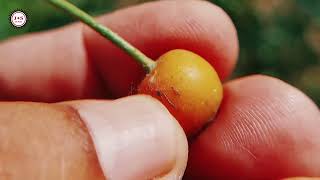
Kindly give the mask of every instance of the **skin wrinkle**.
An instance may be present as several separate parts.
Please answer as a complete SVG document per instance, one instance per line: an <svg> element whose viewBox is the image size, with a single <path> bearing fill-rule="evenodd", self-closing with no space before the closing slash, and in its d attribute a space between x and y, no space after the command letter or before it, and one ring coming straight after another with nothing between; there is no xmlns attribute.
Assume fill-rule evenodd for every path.
<svg viewBox="0 0 320 180"><path fill-rule="evenodd" d="M257 160L257 156L252 153L250 149L246 147L245 142L244 143L242 139L247 139L247 135L240 129L242 128L235 128L234 131L236 131L234 136L230 136L230 139L232 143L230 144L232 144L232 148L236 148L236 149L240 148L241 149L251 157L254 159L252 160Z"/></svg>
<svg viewBox="0 0 320 180"><path fill-rule="evenodd" d="M254 134L259 134L260 137L262 137L261 140L263 139L265 140L269 139L269 141L267 142L274 142L273 136L271 136L275 130L276 126L269 123L274 121L269 121L276 116L272 116L267 112L272 112L274 111L271 107L273 103L273 100L268 101L264 99L257 98L253 98L249 97L247 100L246 105L250 107L244 109L248 109L247 112L244 112L239 109L239 112L243 112L244 116L243 120L249 124L253 123L254 124L256 128L252 129L254 131L258 130L264 132L265 132L265 134L257 133ZM260 107L266 107L267 111L259 111ZM252 121L252 120L256 120L257 121ZM271 143L268 143L269 144L271 145Z"/></svg>
<svg viewBox="0 0 320 180"><path fill-rule="evenodd" d="M73 106L66 104L64 104L62 105L74 114L74 116L68 117L67 118L71 120L76 122L76 123L79 128L75 129L78 131L72 133L73 136L75 136L79 135L79 139L85 139L82 137L87 137L85 138L89 140L83 142L82 145L83 150L88 153L94 155L96 152L94 148L91 148L93 144L93 141L91 136L89 132L88 133L88 129L85 124L81 119L81 117L77 109L76 110ZM67 114L66 114L67 116L69 115Z"/></svg>
<svg viewBox="0 0 320 180"><path fill-rule="evenodd" d="M267 136L258 132L257 133L257 129L261 129L261 125L260 123L250 122L250 118L255 118L252 114L241 111L240 107L238 110L233 113L232 119L240 119L243 121L239 122L237 121L233 122L229 122L232 124L231 126L233 130L231 131L236 131L235 133L231 133L230 136L238 136L238 140L233 143L236 144L248 144L248 142L245 140L250 137L251 140L252 136L255 140L256 141L250 141L249 143L256 144L257 142L261 142L262 139L267 139ZM249 128L250 124L256 127L255 129ZM241 137L239 136L242 135Z"/></svg>
<svg viewBox="0 0 320 180"><path fill-rule="evenodd" d="M88 135L87 130L84 124L81 120L79 115L76 110L71 107L66 105L64 108L68 110L65 110L72 113L72 115L70 115L67 113L65 114L66 118L67 119L75 122L75 123L78 128L73 128L69 134L70 138L64 138L64 142L67 140L75 138L79 139L79 141L82 139L86 139L86 141L84 141L82 140L81 146L83 151L84 151L89 154L91 154L92 153L88 150L91 149L87 146L89 145L88 141L92 141L90 136ZM65 159L64 158L64 153L61 153L62 157L59 158ZM65 152L64 151L65 144L60 152L61 151ZM80 171L79 173L81 173ZM61 163L61 160L60 161Z"/></svg>
<svg viewBox="0 0 320 180"><path fill-rule="evenodd" d="M88 130L86 126L82 121L80 116L77 110L76 110L71 106L65 105L68 110L73 112L75 115L76 116L68 116L67 114L65 115L69 117L65 117L70 120L76 122L76 125L79 127L75 129L72 129L71 134L73 136L79 136L79 139L82 139L82 137L91 137L88 134ZM89 153L90 153L90 149L89 147L90 145L89 141L83 141L82 146L83 150ZM91 143L93 141L91 140L90 140Z"/></svg>
<svg viewBox="0 0 320 180"><path fill-rule="evenodd" d="M252 108L250 108L249 113L252 117L250 118L259 117L257 118L265 121L259 122L264 125L264 129L265 129L263 132L267 131L267 134L273 134L273 132L282 132L282 136L289 137L291 136L285 132L287 131L283 132L281 127L288 127L284 125L291 122L281 120L284 119L288 119L297 118L295 116L298 111L293 110L292 105L291 107L287 105L288 100L288 95L286 95L292 93L290 92L285 92L288 93L284 95L280 95L275 98L271 99L267 99L264 101L255 101L255 103L260 102L261 102L261 105L257 104ZM290 139L285 138L285 139L281 138L278 133L277 135L277 139L276 140L276 135L274 136L269 136L270 138L274 137L272 141L273 142L279 142L283 141L284 145L291 144L295 141L286 141ZM260 106L266 107L264 111L257 111L254 109L259 109L259 105ZM278 115L279 116L272 116L271 112L277 113ZM273 120L271 121L267 121L271 119L273 118ZM280 108L283 111L279 111ZM273 124L269 123L273 121ZM276 117L276 121L274 118ZM292 98L289 98L290 99L292 100Z"/></svg>
<svg viewBox="0 0 320 180"><path fill-rule="evenodd" d="M265 137L259 133L258 134L257 129L261 128L260 124L258 123L251 123L248 121L244 121L242 125L240 122L239 129L243 129L241 133L250 132L250 136L247 136L247 138L250 137L250 139L254 139L250 141L252 144L259 143L260 140L258 139L266 139L266 137ZM238 114L242 113L243 114L239 117L245 117L245 114L243 112L239 111L238 110ZM237 125L234 126L237 128Z"/></svg>
<svg viewBox="0 0 320 180"><path fill-rule="evenodd" d="M250 155L253 159L253 161L257 161L258 159L258 157L249 149L244 146L245 145L239 144L239 147L249 154L249 157Z"/></svg>
<svg viewBox="0 0 320 180"><path fill-rule="evenodd" d="M64 164L65 167L64 160L64 155L66 151L66 148L65 148L67 144L64 143L67 141L69 141L69 139L76 138L77 135L80 139L83 135L81 133L82 127L81 129L80 121L74 118L66 113L63 115L66 116L65 118L75 122L77 128L70 130L68 136L64 138L63 139L63 144L59 147L59 151L62 152L58 158L59 159L60 169L60 177L64 177L63 178L65 177L64 171L65 172L62 168L61 164ZM65 111L70 112L74 115L76 115L76 114L72 108L68 107L67 106ZM77 131L74 131L79 129L81 131L75 132ZM85 148L84 149L85 151Z"/></svg>
<svg viewBox="0 0 320 180"><path fill-rule="evenodd" d="M243 121L233 123L237 133L230 133L233 134L240 134L237 136L241 139L234 144L239 144L239 147L247 153L253 160L252 165L257 163L261 164L257 157L251 149L259 142L263 142L272 146L272 142L274 142L273 136L269 136L274 133L278 131L274 130L274 126L264 119L269 119L272 117L268 113L269 110L261 112L259 111L259 107L264 107L268 102L256 98L246 97L246 96L241 98L247 98L247 102L244 104L248 106L242 109L236 107L237 111L234 113L233 117L238 117ZM252 141L252 137L257 140ZM249 145L250 149L245 147ZM250 141L246 140L246 139L250 138ZM247 109L244 112L243 109ZM261 132L265 132L262 135ZM273 109L268 106L268 108ZM251 121L256 120L258 121ZM243 134L241 137L240 135Z"/></svg>
<svg viewBox="0 0 320 180"><path fill-rule="evenodd" d="M257 155L252 155L255 153L249 149L252 149L250 148L246 148L247 145L249 145L249 147L253 147L257 145L257 143L262 142L267 143L265 144L269 146L269 148L273 148L273 143L271 142L276 142L276 137L272 136L273 132L278 132L280 128L281 127L277 128L274 127L276 126L269 123L273 121L267 121L264 119L271 119L272 116L267 112L273 112L275 107L271 106L266 106L268 110L266 111L262 111L266 113L260 113L260 111L256 111L259 109L260 104L259 102L267 104L271 103L262 101L255 99L254 98L254 102L258 104L252 106L252 103L248 102L249 107L251 108L243 108L246 109L250 109L246 112L242 112L240 109L235 113L234 117L243 117L242 120L245 120L241 123L236 125L234 125L235 129L242 129L240 130L236 130L236 133L231 133L234 134L243 134L247 132L249 132L249 134L239 137L240 135L236 136L241 140L236 140L235 144L240 144L238 145L246 151L247 151L250 156L253 157L253 162L257 162L258 158L257 159ZM251 122L249 121L254 119L259 120L265 120L261 122L258 121L256 122ZM245 139L248 139L250 136L250 141L246 141ZM252 141L252 138L257 139ZM251 101L250 97L248 100ZM262 134L261 133L261 132L266 132ZM249 128L251 127L256 127L254 128ZM260 106L264 106L266 105L262 105ZM240 115L238 114L241 113Z"/></svg>
<svg viewBox="0 0 320 180"><path fill-rule="evenodd" d="M214 138L216 138L219 140L217 141L220 145L220 143L222 144L222 148L227 150L226 151L226 152L230 152L233 148L232 143L233 145L232 141L228 141L227 138L228 140L227 136L228 137L227 133L223 131L221 137L221 138L217 136ZM231 130L227 129L228 132Z"/></svg>
<svg viewBox="0 0 320 180"><path fill-rule="evenodd" d="M270 124L270 121L263 119L269 119L271 118L267 117L265 113L258 111L259 110L255 107L254 109L249 109L248 114L248 120L250 119L254 119L257 121L253 123L260 128L258 129L256 129L257 133L260 137L261 135L260 142L267 142L268 147L269 146L272 146L273 138L274 137L273 134L274 131L272 130L273 128L272 124ZM264 133L261 133L262 132Z"/></svg>
<svg viewBox="0 0 320 180"><path fill-rule="evenodd" d="M182 20L184 20L184 24L186 24L185 30L184 28L183 31L190 32L185 34L189 34L193 35L194 43L197 44L201 44L199 43L195 43L201 41L201 37L197 34L193 33L194 32L200 32L205 33L207 32L205 27L198 22L194 17L196 17L192 15L194 13L188 14L187 14L185 18ZM178 36L184 33L181 32L180 33L178 28L176 31L176 35ZM187 36L186 36L186 38L191 38ZM182 29L179 30L182 31Z"/></svg>
<svg viewBox="0 0 320 180"><path fill-rule="evenodd" d="M279 98L275 98L271 100L266 100L271 102L264 102L269 105L265 105L266 110L264 114L262 114L262 117L268 117L263 119L271 119L276 117L277 120L269 121L264 122L264 124L269 124L268 130L270 131L269 134L272 134L271 127L273 128L273 132L281 132L281 130L285 127L290 127L289 123L291 122L289 121L282 121L285 120L289 120L293 118L301 119L294 116L296 116L298 111L293 110L293 106L287 105L291 103L287 103L288 95L283 95L285 96L279 96ZM278 116L272 116L271 112L277 113ZM282 132L283 134L289 137L290 135L283 131ZM272 141L276 142L275 136ZM273 125L269 123L271 122L275 122ZM279 109L284 109L281 111L277 110ZM290 92L287 93L290 94Z"/></svg>
<svg viewBox="0 0 320 180"><path fill-rule="evenodd" d="M77 163L81 163L80 169L77 173L76 177L90 177L98 175L99 166L95 167L95 153L86 152L85 148L81 149L82 142L90 141L89 137L85 133L80 121L72 111L64 106L51 105L40 103L32 103L0 102L0 121L1 127L12 130L0 134L0 166L3 170L0 173L0 177L4 172L14 178L19 178L24 177L30 179L62 179L62 177L68 180L75 170ZM3 140L10 141L5 150ZM75 147L80 147L74 154ZM72 128L78 129L72 133ZM18 162L23 160L24 164ZM2 168L3 164L7 165ZM28 114L27 118L24 114ZM19 140L21 136L23 140ZM39 119L35 118L33 117L39 117ZM87 164L82 162L89 162Z"/></svg>
<svg viewBox="0 0 320 180"><path fill-rule="evenodd" d="M280 80L264 76L258 76L257 75L235 80L224 85L225 93L224 100L220 108L223 113L218 115L215 122L198 137L191 147L191 155L189 161L188 175L196 177L206 176L211 178L214 177L234 177L259 178L262 176L271 178L302 175L319 175L319 160L315 155L320 147L319 131L317 131L317 120L319 117L319 111L312 101L299 91Z"/></svg>
<svg viewBox="0 0 320 180"><path fill-rule="evenodd" d="M257 123L252 123L256 125L257 129L253 129L253 131L251 132L249 131L247 132L250 132L247 138L247 139L251 139L250 140L245 143L250 147L252 153L255 153L256 150L254 148L257 144L261 144L263 147L272 148L273 146L273 139L272 132L269 128L271 127L267 124L264 124L264 122L255 122ZM258 113L253 110L249 110L248 114L248 119L254 119L258 120L259 119L264 119L263 114ZM259 164L264 163L259 161L261 158L257 158L252 160L253 164ZM257 142L251 141L252 134L254 134L252 132L256 135L255 137L257 137ZM261 154L256 154L256 156L262 157L265 155Z"/></svg>
<svg viewBox="0 0 320 180"><path fill-rule="evenodd" d="M64 104L63 107L72 113L67 113L64 115L69 116L65 118L72 120L70 121L75 121L78 128L76 128L76 131L71 134L74 137L78 136L80 142L81 140L83 143L81 144L83 149L88 155L90 159L93 159L98 162L96 154L95 147L93 146L93 142L92 137L91 137L85 124L81 119L81 117L78 112L75 108L69 105ZM101 168L99 164L100 163L96 163L94 168L98 170L100 172L102 172ZM83 139L86 139L86 141L83 141Z"/></svg>
<svg viewBox="0 0 320 180"><path fill-rule="evenodd" d="M234 123L232 132L233 131L235 131L235 133L231 133L230 138L234 148L239 148L250 156L253 160L252 162L254 162L258 160L258 158L251 149L252 148L248 148L245 146L252 147L251 143L252 144L256 143L254 142L259 142L259 136L257 136L256 130L251 128L250 129L250 124ZM255 140L247 142L246 139L250 138L251 140L252 136ZM246 133L249 132L251 133Z"/></svg>

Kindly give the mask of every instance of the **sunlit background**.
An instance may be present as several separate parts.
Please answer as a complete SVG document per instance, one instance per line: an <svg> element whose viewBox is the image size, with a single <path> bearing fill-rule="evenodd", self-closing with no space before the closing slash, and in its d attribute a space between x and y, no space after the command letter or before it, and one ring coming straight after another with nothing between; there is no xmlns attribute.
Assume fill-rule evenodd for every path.
<svg viewBox="0 0 320 180"><path fill-rule="evenodd" d="M231 17L237 28L239 36L241 49L239 62L233 77L237 77L252 74L261 73L277 77L295 86L303 91L320 105L320 0L210 0L224 9ZM60 26L73 21L71 17L62 12L55 9L44 0L35 0L31 1L23 0L0 0L0 40L4 40L10 37L31 32L44 30ZM71 1L91 14L96 15L104 13L123 7L139 3L146 2L146 0L73 0ZM28 23L24 28L14 29L9 22L9 14L16 9L21 9L28 14Z"/></svg>

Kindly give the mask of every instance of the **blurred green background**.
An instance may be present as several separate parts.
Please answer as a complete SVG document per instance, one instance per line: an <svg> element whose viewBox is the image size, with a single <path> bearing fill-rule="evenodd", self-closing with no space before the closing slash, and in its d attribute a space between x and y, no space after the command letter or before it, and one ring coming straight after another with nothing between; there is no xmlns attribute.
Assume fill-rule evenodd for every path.
<svg viewBox="0 0 320 180"><path fill-rule="evenodd" d="M258 73L270 75L281 79L297 87L303 91L320 105L320 0L210 0L224 9L231 17L237 28L240 41L240 59L236 71L233 76L233 78L246 75ZM0 40L4 40L10 37L30 32L39 31L57 27L73 21L74 20L64 13L55 9L44 0L35 0L31 2L26 0L0 0ZM112 10L147 1L145 0L71 0L75 4L93 15L98 15ZM16 9L21 9L28 14L28 24L23 28L13 28L9 21L9 14Z"/></svg>

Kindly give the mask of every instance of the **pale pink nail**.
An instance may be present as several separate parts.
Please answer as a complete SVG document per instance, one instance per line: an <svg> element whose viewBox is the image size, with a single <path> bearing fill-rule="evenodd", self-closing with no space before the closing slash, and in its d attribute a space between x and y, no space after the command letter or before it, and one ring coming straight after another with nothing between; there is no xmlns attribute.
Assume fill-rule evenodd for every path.
<svg viewBox="0 0 320 180"><path fill-rule="evenodd" d="M103 101L99 102L93 101L76 106L80 115L86 124L92 137L101 167L107 179L115 180L150 179L154 177L168 172L174 166L176 155L176 129L173 117L169 113L166 109L155 100L145 96L133 96L131 97L109 102Z"/></svg>

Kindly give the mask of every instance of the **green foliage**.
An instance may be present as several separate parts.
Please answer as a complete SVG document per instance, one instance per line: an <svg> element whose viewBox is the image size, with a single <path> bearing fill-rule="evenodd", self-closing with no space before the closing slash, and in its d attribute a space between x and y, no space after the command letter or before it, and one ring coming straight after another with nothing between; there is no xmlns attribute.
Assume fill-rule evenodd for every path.
<svg viewBox="0 0 320 180"><path fill-rule="evenodd" d="M61 26L68 23L74 21L74 18L59 10L55 8L45 0L33 0L32 2L23 0L0 0L0 40L5 39L11 36L14 36L30 32L45 30ZM79 7L93 15L97 15L106 12L110 11L114 9L115 1L113 0L95 0L94 3L87 0L73 0L72 2ZM26 12L28 17L28 21L27 25L22 28L18 29L13 28L9 20L9 16L13 10L21 9Z"/></svg>
<svg viewBox="0 0 320 180"><path fill-rule="evenodd" d="M239 61L236 71L233 78L246 75L260 73L277 77L297 87L302 90L320 105L320 0L214 0L210 0L224 9L231 17L237 28L241 47ZM61 26L74 20L73 18L60 11L58 11L44 0L35 0L31 2L23 0L0 0L0 40L29 32L39 31ZM130 0L73 0L71 1L91 14L96 15L111 11L121 4L130 3ZM16 9L22 9L28 13L29 20L26 27L18 29L13 28L9 22L9 14ZM138 2L137 0L131 0L131 2Z"/></svg>
<svg viewBox="0 0 320 180"><path fill-rule="evenodd" d="M319 106L320 102L320 14L320 1L316 0L299 0L295 1L291 0L247 0L237 1L213 0L211 1L222 7L231 17L237 28L241 47L240 59L236 71L235 76L241 76L258 73L273 76L281 79L301 89L316 101Z"/></svg>

